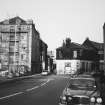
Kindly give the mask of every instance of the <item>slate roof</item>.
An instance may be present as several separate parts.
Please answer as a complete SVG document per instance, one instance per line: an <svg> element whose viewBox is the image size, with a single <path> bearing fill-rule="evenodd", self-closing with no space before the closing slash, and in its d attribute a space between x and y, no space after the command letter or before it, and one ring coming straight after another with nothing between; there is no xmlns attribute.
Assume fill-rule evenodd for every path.
<svg viewBox="0 0 105 105"><path fill-rule="evenodd" d="M83 45L88 48L100 50L103 50L104 48L104 44L102 43L97 42L89 40L89 38L88 38L84 41Z"/></svg>
<svg viewBox="0 0 105 105"><path fill-rule="evenodd" d="M69 47L64 46L66 47L62 46L59 47L55 50L66 49L64 48L71 49L82 49L95 50L103 50L104 48L104 44L103 43L99 43L94 41L89 40L89 38L87 38L84 42L83 44L79 44L77 43L71 42Z"/></svg>
<svg viewBox="0 0 105 105"><path fill-rule="evenodd" d="M104 48L104 44L103 43L99 43L97 42L91 41L92 45L98 49L103 49Z"/></svg>
<svg viewBox="0 0 105 105"><path fill-rule="evenodd" d="M59 50L63 48L72 49L88 49L86 47L80 44L73 42L71 42L69 47L64 46L66 47L62 46L57 48L57 50Z"/></svg>

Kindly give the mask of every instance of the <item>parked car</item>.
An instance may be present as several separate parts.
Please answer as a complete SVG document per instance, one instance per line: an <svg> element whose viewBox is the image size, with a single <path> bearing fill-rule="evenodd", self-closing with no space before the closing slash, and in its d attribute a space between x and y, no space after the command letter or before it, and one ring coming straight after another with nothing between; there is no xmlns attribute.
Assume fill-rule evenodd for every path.
<svg viewBox="0 0 105 105"><path fill-rule="evenodd" d="M42 71L42 73L40 74L44 75L48 75L48 71Z"/></svg>
<svg viewBox="0 0 105 105"><path fill-rule="evenodd" d="M102 99L100 95L100 91L98 90L96 82L94 78L90 77L81 77L83 76L79 77L71 78L69 83L65 89L63 91L61 96L60 97L59 101L59 105L102 105Z"/></svg>
<svg viewBox="0 0 105 105"><path fill-rule="evenodd" d="M93 76L89 73L85 73L83 74L79 74L78 77L80 77L83 78L81 77L86 78L93 78Z"/></svg>

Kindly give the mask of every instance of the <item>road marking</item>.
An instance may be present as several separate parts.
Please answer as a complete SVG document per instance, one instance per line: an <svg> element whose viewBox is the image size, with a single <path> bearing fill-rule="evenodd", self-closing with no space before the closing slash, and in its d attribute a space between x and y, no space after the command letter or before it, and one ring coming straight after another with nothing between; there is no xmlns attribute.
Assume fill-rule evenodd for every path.
<svg viewBox="0 0 105 105"><path fill-rule="evenodd" d="M47 84L50 80L49 78L47 81L38 86L32 87L34 88L26 89L27 93L28 92L38 88Z"/></svg>
<svg viewBox="0 0 105 105"><path fill-rule="evenodd" d="M39 86L43 86L47 83L43 83Z"/></svg>
<svg viewBox="0 0 105 105"><path fill-rule="evenodd" d="M28 91L29 91L33 90L37 88L39 88L39 86L35 86L35 87L28 89L25 90Z"/></svg>
<svg viewBox="0 0 105 105"><path fill-rule="evenodd" d="M49 78L46 82L41 84L40 86L44 86L45 85L50 81L52 80L50 79Z"/></svg>
<svg viewBox="0 0 105 105"><path fill-rule="evenodd" d="M5 96L0 98L0 100L8 98L21 94L25 93L23 92L17 92L19 93L15 93L10 95Z"/></svg>
<svg viewBox="0 0 105 105"><path fill-rule="evenodd" d="M0 97L0 100L9 98L20 94L23 94L25 92L18 92L16 93L2 97ZM52 80L48 79L44 84L43 82L40 86L36 86L32 88L28 89L26 89L27 92L31 91L45 85L50 81Z"/></svg>
<svg viewBox="0 0 105 105"><path fill-rule="evenodd" d="M47 84L49 82L44 82L46 83L43 83L39 86L43 86Z"/></svg>

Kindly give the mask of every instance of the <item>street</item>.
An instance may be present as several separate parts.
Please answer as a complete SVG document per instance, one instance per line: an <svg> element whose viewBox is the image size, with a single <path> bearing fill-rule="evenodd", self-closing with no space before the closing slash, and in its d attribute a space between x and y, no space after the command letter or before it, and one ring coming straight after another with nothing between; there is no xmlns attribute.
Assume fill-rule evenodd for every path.
<svg viewBox="0 0 105 105"><path fill-rule="evenodd" d="M68 76L60 76L55 75L43 76L39 75L37 76L33 76L32 78L26 79L21 80L13 82L14 83L9 83L1 85L0 88L0 105L58 105L59 101L59 96L61 95L62 91L65 87L68 82L69 78Z"/></svg>

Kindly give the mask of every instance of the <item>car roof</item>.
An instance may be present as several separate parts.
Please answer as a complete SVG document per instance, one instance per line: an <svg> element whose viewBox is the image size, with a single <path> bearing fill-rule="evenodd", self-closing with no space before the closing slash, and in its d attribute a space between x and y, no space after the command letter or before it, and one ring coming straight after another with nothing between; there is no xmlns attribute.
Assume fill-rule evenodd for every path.
<svg viewBox="0 0 105 105"><path fill-rule="evenodd" d="M71 80L76 79L81 79L90 80L94 80L96 79L91 76L86 76L88 77L84 76L78 76L70 79L73 79Z"/></svg>
<svg viewBox="0 0 105 105"><path fill-rule="evenodd" d="M86 74L82 74L84 75L78 75L78 77L82 77L89 78L89 77L92 78L92 75Z"/></svg>
<svg viewBox="0 0 105 105"><path fill-rule="evenodd" d="M73 83L71 81L75 80L73 81L77 80L78 82L78 80L83 81L81 80L86 81L84 80L89 81L93 81L96 85L96 81L95 78L91 77L93 76L89 77L78 76L74 77L71 77L69 82L68 83L66 88L68 88L70 85L71 84Z"/></svg>

